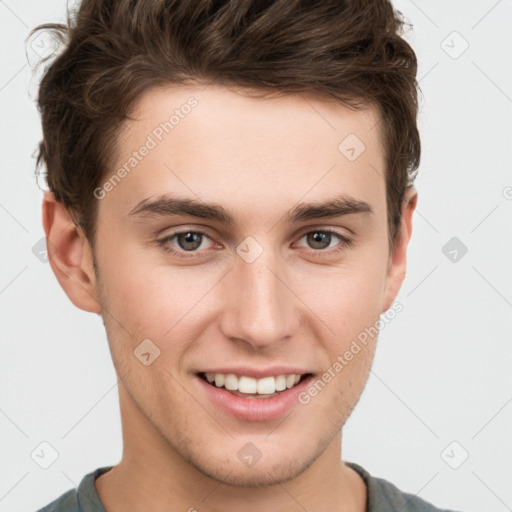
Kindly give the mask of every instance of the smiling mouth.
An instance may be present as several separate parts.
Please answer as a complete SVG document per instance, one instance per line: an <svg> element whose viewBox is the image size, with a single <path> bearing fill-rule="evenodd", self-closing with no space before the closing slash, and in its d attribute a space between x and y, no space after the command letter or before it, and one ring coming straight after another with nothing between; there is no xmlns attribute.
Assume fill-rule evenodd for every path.
<svg viewBox="0 0 512 512"><path fill-rule="evenodd" d="M231 373L227 374L219 373L206 373L202 372L198 376L214 387L223 389L234 395L246 398L271 398L294 387L311 374L293 374L270 376L259 379L247 376L238 376Z"/></svg>

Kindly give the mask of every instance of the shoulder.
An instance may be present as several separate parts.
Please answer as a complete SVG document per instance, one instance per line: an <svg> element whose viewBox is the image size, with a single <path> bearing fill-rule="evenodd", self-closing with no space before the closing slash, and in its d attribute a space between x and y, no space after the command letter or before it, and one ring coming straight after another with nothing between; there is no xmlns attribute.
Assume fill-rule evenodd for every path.
<svg viewBox="0 0 512 512"><path fill-rule="evenodd" d="M351 462L346 462L347 465L359 473L367 485L368 495L367 512L392 512L399 510L402 512L457 512L438 508L415 495L402 492L392 483L383 479L372 476L363 467Z"/></svg>
<svg viewBox="0 0 512 512"><path fill-rule="evenodd" d="M89 473L83 477L78 487L69 490L47 505L37 511L38 512L105 512L95 488L94 482L97 477L109 470L112 466L99 468Z"/></svg>
<svg viewBox="0 0 512 512"><path fill-rule="evenodd" d="M76 489L71 489L53 501L49 504L38 510L37 512L78 512L80 511L78 502L77 491Z"/></svg>

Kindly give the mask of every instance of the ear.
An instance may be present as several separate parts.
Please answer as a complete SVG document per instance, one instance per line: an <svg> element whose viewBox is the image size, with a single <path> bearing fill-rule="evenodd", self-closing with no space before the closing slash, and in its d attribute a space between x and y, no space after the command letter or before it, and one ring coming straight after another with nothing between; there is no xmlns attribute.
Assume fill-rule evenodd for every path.
<svg viewBox="0 0 512 512"><path fill-rule="evenodd" d="M412 232L412 219L413 213L416 207L418 195L414 187L408 189L404 198L402 209L402 221L398 232L395 238L394 245L389 257L384 296L384 300L382 314L389 309L399 292L406 274L407 249Z"/></svg>
<svg viewBox="0 0 512 512"><path fill-rule="evenodd" d="M96 277L94 271L92 250L88 241L80 228L74 223L65 207L55 199L51 192L46 192L43 199L42 208L43 227L45 232L50 265L61 286L73 304L84 311L100 313L101 309L97 296L96 283Z"/></svg>

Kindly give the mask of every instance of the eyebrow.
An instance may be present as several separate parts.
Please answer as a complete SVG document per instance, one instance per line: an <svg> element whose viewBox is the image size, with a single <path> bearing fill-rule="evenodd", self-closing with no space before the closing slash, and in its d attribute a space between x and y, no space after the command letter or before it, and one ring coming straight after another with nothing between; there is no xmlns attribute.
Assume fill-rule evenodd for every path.
<svg viewBox="0 0 512 512"><path fill-rule="evenodd" d="M215 203L207 203L194 199L172 197L164 195L153 199L148 198L141 201L129 212L128 216L151 217L163 217L175 215L181 215L219 222L228 226L234 226L237 218L220 205ZM373 214L371 206L367 202L343 195L325 202L317 203L300 203L284 215L284 222L291 223L315 219L339 217L351 214L358 214L362 213Z"/></svg>

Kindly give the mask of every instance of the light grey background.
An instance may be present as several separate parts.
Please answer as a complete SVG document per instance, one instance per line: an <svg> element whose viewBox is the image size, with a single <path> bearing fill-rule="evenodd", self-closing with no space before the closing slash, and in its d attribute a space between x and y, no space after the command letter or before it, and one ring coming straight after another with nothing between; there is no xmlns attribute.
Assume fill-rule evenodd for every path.
<svg viewBox="0 0 512 512"><path fill-rule="evenodd" d="M512 510L512 266L512 172L512 70L512 2L491 0L397 0L395 4L415 26L407 37L417 52L422 93L420 123L424 155L416 184L419 196L406 280L398 299L405 309L382 331L371 378L360 402L344 430L344 459L359 463L372 474L392 481L400 488L446 508L480 512ZM116 379L100 317L76 309L61 290L48 264L40 261L31 250L43 236L40 214L41 194L33 178L34 162L32 155L41 137L39 118L33 101L37 84L25 55L24 41L30 29L40 23L65 19L65 1L0 0L0 219L1 227L0 304L1 353L0 367L0 511L34 511L78 483L85 473L103 465L112 465L119 461L122 450ZM45 470L36 463L51 463L51 449L40 442L49 442L59 457ZM35 61L37 44L43 52L44 41L28 47L29 60ZM453 236L456 246L442 249ZM469 250L462 257L460 242ZM30 457L34 450L45 457Z"/></svg>

